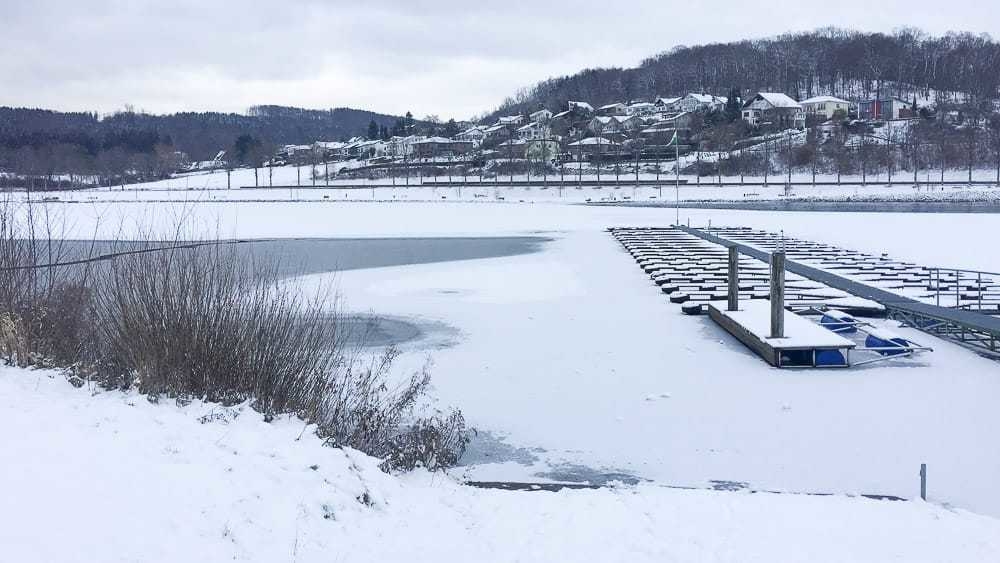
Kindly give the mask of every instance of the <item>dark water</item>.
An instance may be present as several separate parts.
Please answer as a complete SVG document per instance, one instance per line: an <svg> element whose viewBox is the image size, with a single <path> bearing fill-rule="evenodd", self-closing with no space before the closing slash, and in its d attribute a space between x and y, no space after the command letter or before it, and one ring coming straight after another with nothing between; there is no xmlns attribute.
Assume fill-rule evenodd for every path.
<svg viewBox="0 0 1000 563"><path fill-rule="evenodd" d="M349 347L372 348L400 347L410 345L419 350L438 350L455 346L459 341L461 336L458 330L443 322L419 318L369 314L362 315L354 314L339 319L339 328L346 336L345 344Z"/></svg>
<svg viewBox="0 0 1000 563"><path fill-rule="evenodd" d="M279 239L226 241L223 251L231 251L243 260L266 264L276 264L280 275L284 278L352 270L511 256L538 252L549 239L542 237L461 237L457 238L354 238L332 239ZM439 349L454 345L458 338L458 331L443 323L422 319L374 315L350 315L340 320L342 330L346 331L347 344L368 348L381 348L411 343L421 349ZM61 241L59 251L52 255L51 262L66 265L50 270L81 269L87 264L99 264L118 253L159 252L170 246L201 243L165 243L142 241L118 242L116 241ZM213 242L197 248L211 250Z"/></svg>
<svg viewBox="0 0 1000 563"><path fill-rule="evenodd" d="M457 238L348 238L326 239L273 239L232 241L226 245L244 259L278 264L280 272L285 277L372 268L433 263L520 255L539 251L549 239L542 237L461 237ZM106 257L117 252L130 252L137 249L152 250L169 245L157 242L62 241L63 249L59 262Z"/></svg>

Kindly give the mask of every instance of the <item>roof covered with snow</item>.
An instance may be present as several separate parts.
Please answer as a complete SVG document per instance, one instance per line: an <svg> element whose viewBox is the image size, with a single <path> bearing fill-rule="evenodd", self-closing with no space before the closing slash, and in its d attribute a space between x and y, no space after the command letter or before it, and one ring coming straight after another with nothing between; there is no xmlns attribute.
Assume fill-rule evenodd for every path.
<svg viewBox="0 0 1000 563"><path fill-rule="evenodd" d="M602 145L615 145L619 144L607 139L599 137L589 137L570 144L570 146L579 146Z"/></svg>
<svg viewBox="0 0 1000 563"><path fill-rule="evenodd" d="M417 141L412 144L432 144L430 143L439 144L462 143L467 142L460 140L454 140L447 138L438 136L436 137L431 137L418 141Z"/></svg>
<svg viewBox="0 0 1000 563"><path fill-rule="evenodd" d="M849 104L852 102L833 96L824 95L822 96L815 96L802 101L800 104L829 103L840 103Z"/></svg>
<svg viewBox="0 0 1000 563"><path fill-rule="evenodd" d="M758 97L765 100L772 106L776 108L801 108L801 105L793 99L784 93L766 92L761 92L749 101L751 102Z"/></svg>
<svg viewBox="0 0 1000 563"><path fill-rule="evenodd" d="M699 103L706 104L723 104L727 102L727 98L723 97L715 96L707 94L689 93L685 98L693 99Z"/></svg>

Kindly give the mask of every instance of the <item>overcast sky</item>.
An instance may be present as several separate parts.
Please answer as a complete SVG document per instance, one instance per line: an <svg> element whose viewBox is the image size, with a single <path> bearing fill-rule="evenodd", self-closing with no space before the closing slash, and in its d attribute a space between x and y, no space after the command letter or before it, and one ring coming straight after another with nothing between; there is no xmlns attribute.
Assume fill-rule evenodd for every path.
<svg viewBox="0 0 1000 563"><path fill-rule="evenodd" d="M602 1L582 0L292 0L264 2L253 0L0 0L0 104L70 110L111 111L129 105L158 113L192 110L242 111L255 104L278 104L312 108L351 107L398 114L411 110L415 115L466 118L492 109L518 89L543 79L597 66L634 66L646 57L673 47L757 37L834 25L865 30L890 31L901 26L916 26L936 35L951 30L983 32L1000 29L1000 14L985 0L839 0L835 2L718 0L712 2L661 0Z"/></svg>

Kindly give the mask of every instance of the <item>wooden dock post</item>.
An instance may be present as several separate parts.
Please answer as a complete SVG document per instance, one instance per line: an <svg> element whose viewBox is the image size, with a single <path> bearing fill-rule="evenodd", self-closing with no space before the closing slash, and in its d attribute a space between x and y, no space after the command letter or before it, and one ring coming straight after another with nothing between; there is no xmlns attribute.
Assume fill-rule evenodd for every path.
<svg viewBox="0 0 1000 563"><path fill-rule="evenodd" d="M926 491L927 471L927 467L925 463L922 463L920 467L920 493L921 499L926 501Z"/></svg>
<svg viewBox="0 0 1000 563"><path fill-rule="evenodd" d="M771 330L770 338L784 338L784 316L785 312L784 305L785 267L785 255L784 251L780 250L772 253L770 257L770 293L771 315L770 324Z"/></svg>
<svg viewBox="0 0 1000 563"><path fill-rule="evenodd" d="M728 311L736 311L739 309L739 251L737 245L730 245L728 248Z"/></svg>

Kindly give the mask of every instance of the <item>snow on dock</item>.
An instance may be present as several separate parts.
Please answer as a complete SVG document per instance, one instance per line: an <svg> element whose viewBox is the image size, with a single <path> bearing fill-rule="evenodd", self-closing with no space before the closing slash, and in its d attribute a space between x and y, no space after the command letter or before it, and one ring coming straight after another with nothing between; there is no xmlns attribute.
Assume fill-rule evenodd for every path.
<svg viewBox="0 0 1000 563"><path fill-rule="evenodd" d="M784 338L770 338L771 305L762 301L745 301L740 303L740 309L732 312L714 304L708 304L709 316L718 324L775 367L849 367L849 351L856 347L855 343L805 318L793 313L785 313Z"/></svg>

